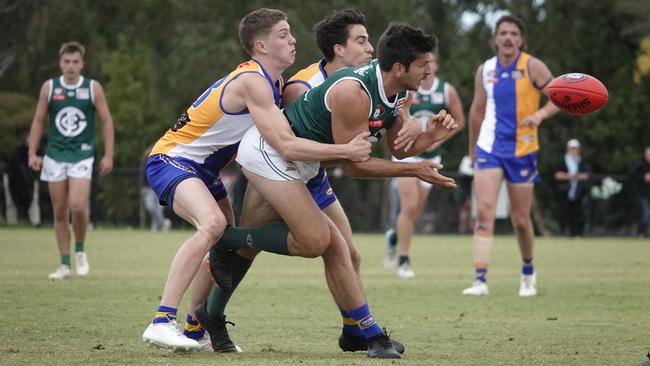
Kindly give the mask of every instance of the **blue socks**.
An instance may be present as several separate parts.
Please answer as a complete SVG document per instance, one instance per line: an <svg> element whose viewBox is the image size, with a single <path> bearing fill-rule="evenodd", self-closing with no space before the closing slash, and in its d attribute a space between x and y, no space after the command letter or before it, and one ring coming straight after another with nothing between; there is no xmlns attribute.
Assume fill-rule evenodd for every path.
<svg viewBox="0 0 650 366"><path fill-rule="evenodd" d="M377 324L369 309L368 304L366 303L360 307L347 313L350 318L352 318L355 323L358 327L362 335L367 339L375 336L380 334L384 332L382 328Z"/></svg>
<svg viewBox="0 0 650 366"><path fill-rule="evenodd" d="M186 319L186 325L185 323L183 334L187 337L191 339L197 340L203 337L206 331L201 327L196 319L192 315L188 313Z"/></svg>
<svg viewBox="0 0 650 366"><path fill-rule="evenodd" d="M486 283L487 281L485 277L487 273L487 268L476 268L475 271L476 276L475 279L483 283Z"/></svg>
<svg viewBox="0 0 650 366"><path fill-rule="evenodd" d="M531 258L523 258L523 262L522 269L521 273L524 275L532 275L534 272L534 268L532 262L533 259Z"/></svg>
<svg viewBox="0 0 650 366"><path fill-rule="evenodd" d="M360 328L357 324L345 310L339 309L342 317L343 325L343 332L356 337L362 337L363 335Z"/></svg>
<svg viewBox="0 0 650 366"><path fill-rule="evenodd" d="M166 323L172 320L176 320L177 310L177 309L169 307L163 306L159 306L152 322L154 324L162 323Z"/></svg>

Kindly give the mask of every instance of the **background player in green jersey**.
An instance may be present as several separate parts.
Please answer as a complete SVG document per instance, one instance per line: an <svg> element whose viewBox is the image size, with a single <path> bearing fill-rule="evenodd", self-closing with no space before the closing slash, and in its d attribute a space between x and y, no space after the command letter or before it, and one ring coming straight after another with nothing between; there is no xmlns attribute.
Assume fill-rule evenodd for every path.
<svg viewBox="0 0 650 366"><path fill-rule="evenodd" d="M80 75L84 65L83 58L86 50L82 44L73 41L62 44L59 53L59 66L63 75L45 81L40 91L36 112L31 126L28 155L30 168L41 171L41 180L48 182L48 187L52 203L55 233L61 258L61 265L49 275L49 279L63 279L71 275L70 264L70 240L69 223L71 215L75 241L75 261L77 275L86 276L89 271L89 264L84 248L84 242L88 220L88 202L95 149L95 112L101 121L104 144L104 154L99 164L101 176L109 174L113 167L114 132L112 119L103 89L99 82ZM44 130L44 119L49 113L48 136L48 144L43 158L35 155Z"/></svg>
<svg viewBox="0 0 650 366"><path fill-rule="evenodd" d="M426 203L432 185L428 183L413 177L396 177L397 189L399 196L399 213L394 224L394 229L389 230L387 236L396 235L396 241L389 240L389 245L384 263L386 269L394 269L396 255L399 254L399 261L396 274L399 278L409 279L415 276L411 266L409 255L413 230L416 223L419 218ZM431 160L440 164L442 157L442 143L459 132L464 127L464 115L461 100L454 86L436 76L438 68L437 53L434 52L433 71L422 83L421 87L412 94L412 102L410 106L410 113L421 122L424 129L428 121L443 109L448 110L455 120L459 127L450 135L445 140L437 142L420 154L397 161L408 162L416 162L424 160Z"/></svg>

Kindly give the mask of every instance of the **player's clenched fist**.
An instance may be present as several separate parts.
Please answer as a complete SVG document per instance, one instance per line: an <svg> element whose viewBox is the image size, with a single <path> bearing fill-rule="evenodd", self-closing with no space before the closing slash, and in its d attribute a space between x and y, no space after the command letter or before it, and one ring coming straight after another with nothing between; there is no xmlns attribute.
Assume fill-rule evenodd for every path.
<svg viewBox="0 0 650 366"><path fill-rule="evenodd" d="M364 161L368 160L372 145L368 140L369 132L365 131L355 136L348 144L349 149L348 154L348 159L352 161Z"/></svg>

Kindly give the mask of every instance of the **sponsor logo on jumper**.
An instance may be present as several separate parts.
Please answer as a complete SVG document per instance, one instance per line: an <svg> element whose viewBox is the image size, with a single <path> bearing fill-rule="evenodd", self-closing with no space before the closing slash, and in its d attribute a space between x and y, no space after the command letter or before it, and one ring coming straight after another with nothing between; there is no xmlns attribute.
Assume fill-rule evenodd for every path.
<svg viewBox="0 0 650 366"><path fill-rule="evenodd" d="M513 70L511 73L511 78L516 79L523 78L524 76L524 70Z"/></svg>
<svg viewBox="0 0 650 366"><path fill-rule="evenodd" d="M88 88L78 88L76 91L76 98L82 100L86 100L90 99L90 95L89 90Z"/></svg>

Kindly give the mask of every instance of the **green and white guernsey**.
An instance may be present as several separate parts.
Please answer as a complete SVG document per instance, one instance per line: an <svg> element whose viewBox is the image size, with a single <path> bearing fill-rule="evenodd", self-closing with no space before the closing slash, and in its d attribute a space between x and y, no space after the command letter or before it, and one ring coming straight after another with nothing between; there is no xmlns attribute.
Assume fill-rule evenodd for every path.
<svg viewBox="0 0 650 366"><path fill-rule="evenodd" d="M81 76L76 85L67 85L62 77L50 79L50 92L48 98L48 110L50 118L48 133L48 142L46 150L46 155L59 162L77 162L94 156L95 142L95 116L94 97L92 88L93 80Z"/></svg>
<svg viewBox="0 0 650 366"><path fill-rule="evenodd" d="M448 109L448 84L443 80L435 78L432 87L429 89L420 88L416 93L413 93L412 102L410 109L410 114L421 122L424 127L429 120L443 109ZM428 160L433 158L442 154L442 147L439 147L430 152L425 151L417 155L420 158Z"/></svg>
<svg viewBox="0 0 650 366"><path fill-rule="evenodd" d="M369 141L374 142L378 141L392 125L405 104L407 95L406 91L401 92L389 99L385 94L381 72L377 60L373 60L367 64L359 67L341 69L329 77L319 86L309 90L292 104L285 108L284 112L297 136L323 143L333 143L331 120L331 110L326 101L327 96L332 87L343 80L354 80L359 83L370 97L370 108L368 112L368 125L370 133Z"/></svg>

